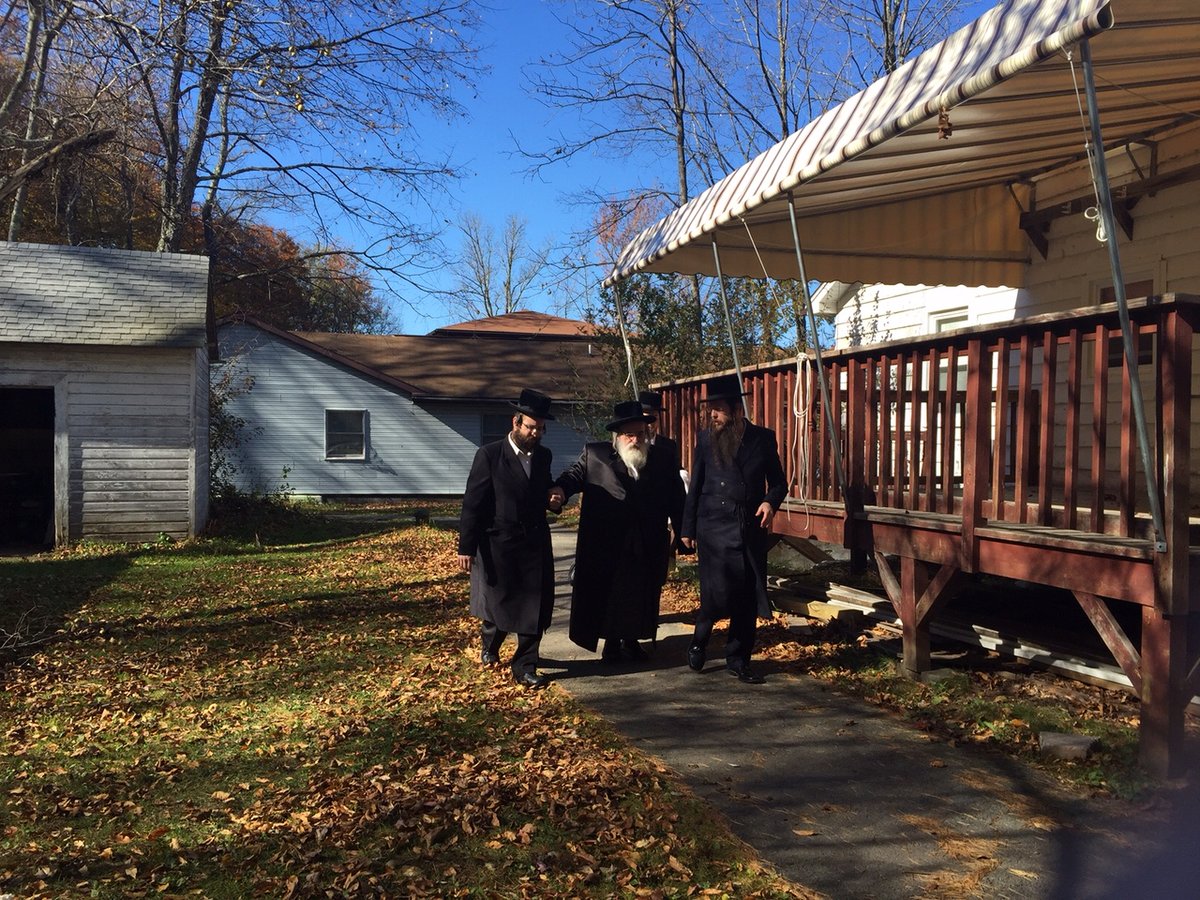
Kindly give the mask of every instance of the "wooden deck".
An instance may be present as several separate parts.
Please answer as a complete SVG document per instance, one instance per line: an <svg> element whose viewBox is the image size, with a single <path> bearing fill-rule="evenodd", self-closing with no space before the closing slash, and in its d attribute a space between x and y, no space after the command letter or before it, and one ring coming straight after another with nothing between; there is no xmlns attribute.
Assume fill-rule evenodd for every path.
<svg viewBox="0 0 1200 900"><path fill-rule="evenodd" d="M1116 307L1112 306L824 354L832 417L822 411L815 368L792 360L743 371L752 421L775 429L790 485L789 498L773 526L782 533L846 545L860 566L873 559L903 626L905 667L915 675L929 666L929 625L966 572L997 575L1070 590L1141 697L1141 757L1149 770L1172 775L1182 766L1184 707L1200 689L1200 582L1200 555L1193 512L1192 434L1200 436L1200 392L1194 385L1200 297L1169 295L1130 302L1130 317L1136 331L1137 362L1162 510L1163 532L1156 535L1134 427L1130 371L1126 365ZM663 430L680 440L687 468L699 427L703 378L664 384ZM1141 606L1141 645L1135 647L1112 614L1111 602ZM842 450L843 477L839 477L834 437Z"/></svg>

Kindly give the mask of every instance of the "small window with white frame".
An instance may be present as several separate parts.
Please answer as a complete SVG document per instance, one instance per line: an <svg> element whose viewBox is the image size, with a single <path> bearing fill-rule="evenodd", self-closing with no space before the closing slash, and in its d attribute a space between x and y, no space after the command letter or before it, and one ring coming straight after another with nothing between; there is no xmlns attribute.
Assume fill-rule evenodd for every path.
<svg viewBox="0 0 1200 900"><path fill-rule="evenodd" d="M966 327L970 324L969 319L968 308L964 307L942 310L930 314L930 329L932 333L938 333Z"/></svg>
<svg viewBox="0 0 1200 900"><path fill-rule="evenodd" d="M346 410L326 409L325 414L325 458L333 460L360 460L366 458L366 438L367 414L366 410Z"/></svg>

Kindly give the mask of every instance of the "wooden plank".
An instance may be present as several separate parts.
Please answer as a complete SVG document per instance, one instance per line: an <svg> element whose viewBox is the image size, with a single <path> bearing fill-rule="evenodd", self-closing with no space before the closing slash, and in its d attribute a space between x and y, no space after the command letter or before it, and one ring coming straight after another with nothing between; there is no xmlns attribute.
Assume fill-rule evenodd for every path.
<svg viewBox="0 0 1200 900"><path fill-rule="evenodd" d="M865 434L866 454L864 462L864 482L865 492L862 500L866 503L876 503L879 495L877 488L879 481L879 362L871 358L867 363L865 372L866 386L864 397Z"/></svg>
<svg viewBox="0 0 1200 900"><path fill-rule="evenodd" d="M1016 521L1021 523L1028 522L1028 496L1030 468L1032 461L1032 428L1037 405L1032 396L1033 353L1031 335L1025 332L1019 339L1017 414L1015 444L1016 456L1014 497Z"/></svg>
<svg viewBox="0 0 1200 900"><path fill-rule="evenodd" d="M1139 753L1141 764L1158 777L1172 777L1181 774L1184 763L1184 718L1188 621L1186 616L1167 616L1150 605L1142 609L1141 673L1142 677Z"/></svg>
<svg viewBox="0 0 1200 900"><path fill-rule="evenodd" d="M1079 328L1071 328L1068 334L1067 349L1067 404L1065 421L1064 474L1064 505L1067 529L1075 529L1078 523L1077 470L1079 463L1079 417L1081 401L1081 337Z"/></svg>
<svg viewBox="0 0 1200 900"><path fill-rule="evenodd" d="M846 462L845 457L839 461L834 454L835 438L844 455L848 442L843 426L844 390L842 386L843 375L848 375L845 365L839 364L831 367L831 380L830 389L833 426L827 442L823 447L823 470L827 487L826 499L844 499L838 482L837 467L839 463L844 467Z"/></svg>
<svg viewBox="0 0 1200 900"><path fill-rule="evenodd" d="M919 495L921 463L920 445L921 392L922 362L920 353L914 350L910 357L911 376L908 433L908 468L906 473L909 496L907 502L907 508L914 511L919 509Z"/></svg>
<svg viewBox="0 0 1200 900"><path fill-rule="evenodd" d="M1037 520L1040 524L1049 524L1051 511L1053 474L1053 457L1055 441L1055 418L1057 378L1057 336L1048 331L1043 335L1042 348L1042 390L1041 417L1039 429L1039 456L1037 492L1038 513Z"/></svg>
<svg viewBox="0 0 1200 900"><path fill-rule="evenodd" d="M964 414L962 536L962 552L960 567L967 571L974 571L977 564L977 545L975 530L983 521L982 507L987 490L990 415L989 400L991 396L991 354L980 339L974 339L968 344L967 359L967 383Z"/></svg>
<svg viewBox="0 0 1200 900"><path fill-rule="evenodd" d="M957 388L959 361L958 350L952 346L947 350L946 357L947 380L942 404L942 426L941 502L932 508L949 513L953 511L954 489L954 468L956 445L955 441L957 406Z"/></svg>
<svg viewBox="0 0 1200 900"><path fill-rule="evenodd" d="M1150 540L1117 536L1102 535L1081 531L1070 531L1049 526L1020 525L1008 523L982 526L976 530L978 536L993 540L1005 541L1049 548L1069 549L1089 553L1124 557L1132 559L1151 560L1154 554L1153 544Z"/></svg>
<svg viewBox="0 0 1200 900"><path fill-rule="evenodd" d="M882 586L898 617L901 613L901 586L890 566L885 555L879 551L874 552L878 572Z"/></svg>
<svg viewBox="0 0 1200 900"><path fill-rule="evenodd" d="M929 512L937 511L936 496L937 474L936 470L938 441L937 432L939 425L939 394L938 390L939 370L939 358L937 348L931 348L926 356L927 378L925 397L925 406L926 412L922 439L922 475L924 483L924 495L921 508Z"/></svg>
<svg viewBox="0 0 1200 900"><path fill-rule="evenodd" d="M997 540L980 528L979 537L980 572L1072 590L1080 590L1135 603L1141 606L1153 604L1154 576L1152 560L1119 556L1094 547L1087 551L1051 545Z"/></svg>
<svg viewBox="0 0 1200 900"><path fill-rule="evenodd" d="M1140 696L1142 680L1141 675L1140 655L1119 624L1102 598L1088 592L1074 591L1074 595L1126 676L1130 681L1134 692Z"/></svg>
<svg viewBox="0 0 1200 900"><path fill-rule="evenodd" d="M1092 486L1090 525L1092 531L1099 532L1102 528L1105 505L1105 464L1107 437L1107 411L1108 377L1107 346L1108 332L1104 324L1096 325L1093 340L1093 404L1091 470Z"/></svg>
<svg viewBox="0 0 1200 900"><path fill-rule="evenodd" d="M1136 468L1134 458L1136 444L1134 438L1134 420L1132 398L1132 379L1128 362L1122 354L1121 428L1120 437L1118 502L1120 533L1127 536L1132 534L1134 517Z"/></svg>
<svg viewBox="0 0 1200 900"><path fill-rule="evenodd" d="M1010 349L1008 340L1002 336L997 343L996 387L995 389L993 454L992 459L992 518L998 520L1005 520L1006 475L1009 438L1008 421L1010 366Z"/></svg>
<svg viewBox="0 0 1200 900"><path fill-rule="evenodd" d="M1166 551L1157 561L1157 605L1164 613L1180 616L1200 610L1200 602L1190 590L1189 517L1191 506L1191 453L1193 354L1194 334L1192 325L1176 311L1170 311L1159 336L1159 413L1161 420L1159 449Z"/></svg>
<svg viewBox="0 0 1200 900"><path fill-rule="evenodd" d="M778 540L814 562L826 562L834 558L830 554L815 544L809 539L800 537L783 532L776 532Z"/></svg>
<svg viewBox="0 0 1200 900"><path fill-rule="evenodd" d="M879 478L877 498L875 502L881 505L894 505L894 496L891 492L891 487L894 482L892 477L893 455L892 449L893 423L891 407L892 401L892 387L893 371L891 358L885 355L882 360L879 385L878 419L879 423Z"/></svg>

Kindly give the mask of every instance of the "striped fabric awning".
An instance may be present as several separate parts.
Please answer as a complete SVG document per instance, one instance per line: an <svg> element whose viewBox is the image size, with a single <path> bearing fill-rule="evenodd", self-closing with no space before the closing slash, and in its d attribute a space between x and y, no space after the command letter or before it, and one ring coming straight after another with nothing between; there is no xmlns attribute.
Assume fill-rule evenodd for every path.
<svg viewBox="0 0 1200 900"><path fill-rule="evenodd" d="M1196 124L1200 112L1200 0L1009 0L753 159L640 234L624 248L605 283L612 284L640 271L715 274L712 243L718 242L724 275L796 278L798 270L788 211L789 196L794 197L807 277L823 281L1021 286L1034 248L1022 226L1022 217L1077 198L1087 182L1079 53L1068 54L1083 38L1096 37L1091 43L1104 136L1109 153L1131 161L1123 168L1130 181L1159 175L1157 157L1150 163L1154 139ZM947 116L952 135L939 138L939 115Z"/></svg>

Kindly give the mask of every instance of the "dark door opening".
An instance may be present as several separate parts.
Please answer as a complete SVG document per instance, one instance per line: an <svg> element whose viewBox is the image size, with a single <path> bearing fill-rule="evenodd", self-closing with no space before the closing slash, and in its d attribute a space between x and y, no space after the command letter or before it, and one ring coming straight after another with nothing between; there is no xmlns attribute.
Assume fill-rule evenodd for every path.
<svg viewBox="0 0 1200 900"><path fill-rule="evenodd" d="M0 387L0 545L39 548L53 545L54 475L54 390L50 388L22 388Z"/></svg>

